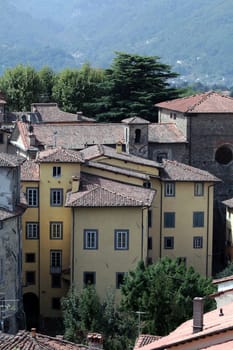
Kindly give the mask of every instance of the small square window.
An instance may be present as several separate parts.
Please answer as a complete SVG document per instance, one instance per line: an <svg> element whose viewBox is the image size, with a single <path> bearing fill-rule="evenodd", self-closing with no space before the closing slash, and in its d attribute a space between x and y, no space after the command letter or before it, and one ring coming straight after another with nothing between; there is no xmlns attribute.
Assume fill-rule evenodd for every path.
<svg viewBox="0 0 233 350"><path fill-rule="evenodd" d="M63 189L51 189L50 192L50 202L51 206L62 206L63 204Z"/></svg>
<svg viewBox="0 0 233 350"><path fill-rule="evenodd" d="M195 184L194 182L194 196L203 196L204 194L204 183L200 182L196 182Z"/></svg>
<svg viewBox="0 0 233 350"><path fill-rule="evenodd" d="M56 297L55 297L53 298L52 299L52 306L51 304L52 308L53 309L58 310L62 309L61 308L60 298Z"/></svg>
<svg viewBox="0 0 233 350"><path fill-rule="evenodd" d="M53 169L53 177L60 177L61 175L61 167L59 166L54 166Z"/></svg>
<svg viewBox="0 0 233 350"><path fill-rule="evenodd" d="M167 159L168 158L168 154L164 152L162 153L158 153L157 156L157 162L162 163L163 161L163 159Z"/></svg>
<svg viewBox="0 0 233 350"><path fill-rule="evenodd" d="M116 288L119 289L120 289L122 284L123 284L124 280L125 273L123 272L117 272L116 275Z"/></svg>
<svg viewBox="0 0 233 350"><path fill-rule="evenodd" d="M94 250L98 249L98 231L96 230L90 230L86 229L85 231L84 229L84 249L87 249Z"/></svg>
<svg viewBox="0 0 233 350"><path fill-rule="evenodd" d="M35 253L26 253L25 256L25 262L28 263L35 263L36 260Z"/></svg>
<svg viewBox="0 0 233 350"><path fill-rule="evenodd" d="M96 273L94 272L84 272L83 275L84 285L94 285L96 282Z"/></svg>
<svg viewBox="0 0 233 350"><path fill-rule="evenodd" d="M129 248L129 230L115 230L115 250L128 250Z"/></svg>
<svg viewBox="0 0 233 350"><path fill-rule="evenodd" d="M29 207L38 207L38 188L27 188L26 191L27 202Z"/></svg>
<svg viewBox="0 0 233 350"><path fill-rule="evenodd" d="M203 237L201 236L197 236L193 237L193 248L195 249L199 249L203 248Z"/></svg>
<svg viewBox="0 0 233 350"><path fill-rule="evenodd" d="M54 288L61 288L61 274L52 274L51 277L51 287Z"/></svg>
<svg viewBox="0 0 233 350"><path fill-rule="evenodd" d="M164 227L167 228L175 228L175 213L173 212L165 212L164 215Z"/></svg>
<svg viewBox="0 0 233 350"><path fill-rule="evenodd" d="M168 183L165 183L165 196L168 197L174 197L175 195L175 183L170 182L166 182Z"/></svg>
<svg viewBox="0 0 233 350"><path fill-rule="evenodd" d="M35 285L35 271L26 271L26 285Z"/></svg>
<svg viewBox="0 0 233 350"><path fill-rule="evenodd" d="M39 237L39 226L37 222L27 222L26 225L26 239L38 239Z"/></svg>
<svg viewBox="0 0 233 350"><path fill-rule="evenodd" d="M204 227L204 212L193 212L193 227Z"/></svg>
<svg viewBox="0 0 233 350"><path fill-rule="evenodd" d="M164 237L164 249L173 249L174 247L174 237Z"/></svg>
<svg viewBox="0 0 233 350"><path fill-rule="evenodd" d="M50 239L62 239L63 235L63 223L61 222L50 222Z"/></svg>

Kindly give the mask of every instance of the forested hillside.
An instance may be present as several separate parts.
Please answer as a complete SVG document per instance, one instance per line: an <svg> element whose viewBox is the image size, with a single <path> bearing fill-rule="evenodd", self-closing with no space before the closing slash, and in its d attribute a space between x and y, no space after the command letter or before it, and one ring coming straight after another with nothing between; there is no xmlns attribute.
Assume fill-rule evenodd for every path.
<svg viewBox="0 0 233 350"><path fill-rule="evenodd" d="M0 0L1 19L0 26L0 43L1 49L0 66L1 72L7 66L12 66L18 63L29 63L38 68L46 64L55 69L78 66L87 61L96 67L106 67L110 65L115 51L121 51L143 55L152 55L159 56L165 62L169 64L186 79L191 80L199 79L205 83L222 82L232 86L233 67L232 62L233 48L231 44L233 29L233 8L231 1L215 0L118 0L70 0L66 2L59 0L16 0Z"/></svg>

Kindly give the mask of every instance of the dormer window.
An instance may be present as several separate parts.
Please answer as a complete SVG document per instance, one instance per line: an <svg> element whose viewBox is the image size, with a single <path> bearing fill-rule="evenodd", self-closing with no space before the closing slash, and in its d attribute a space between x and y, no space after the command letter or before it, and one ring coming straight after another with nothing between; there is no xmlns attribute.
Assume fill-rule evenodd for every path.
<svg viewBox="0 0 233 350"><path fill-rule="evenodd" d="M141 130L140 129L136 129L135 132L135 143L140 143L141 135Z"/></svg>

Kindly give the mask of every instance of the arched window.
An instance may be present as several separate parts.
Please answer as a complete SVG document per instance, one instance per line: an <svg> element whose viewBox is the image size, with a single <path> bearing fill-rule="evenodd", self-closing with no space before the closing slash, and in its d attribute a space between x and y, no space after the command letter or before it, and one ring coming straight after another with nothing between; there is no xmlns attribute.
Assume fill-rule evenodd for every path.
<svg viewBox="0 0 233 350"><path fill-rule="evenodd" d="M136 129L135 132L135 143L140 143L141 135L141 130L140 129Z"/></svg>
<svg viewBox="0 0 233 350"><path fill-rule="evenodd" d="M226 145L222 145L224 146L219 147L216 152L215 155L215 159L219 164L223 164L225 165L231 162L233 158L233 156L232 151L230 147Z"/></svg>

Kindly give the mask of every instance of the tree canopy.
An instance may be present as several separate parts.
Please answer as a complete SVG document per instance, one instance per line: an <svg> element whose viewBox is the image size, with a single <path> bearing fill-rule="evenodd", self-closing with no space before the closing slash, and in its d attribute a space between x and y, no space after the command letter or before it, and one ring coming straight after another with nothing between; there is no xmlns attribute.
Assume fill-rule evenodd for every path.
<svg viewBox="0 0 233 350"><path fill-rule="evenodd" d="M180 90L169 86L169 79L176 78L177 74L171 71L171 67L161 62L158 56L140 56L140 55L117 52L112 64L110 68L105 71L105 80L100 84L99 89L102 90L102 96L96 99L95 103L92 103L92 107L95 112L97 120L104 121L119 121L123 119L137 115L143 118L154 121L156 120L157 113L154 107L154 104L161 101L179 97Z"/></svg>
<svg viewBox="0 0 233 350"><path fill-rule="evenodd" d="M186 268L184 263L165 257L156 263L146 267L143 262L139 263L135 270L129 272L122 287L122 306L124 310L135 312L140 312L144 313L143 331L158 335L166 335L172 330L176 328L179 324L192 317L193 309L193 297L209 296L215 289L210 280L203 277L192 268ZM205 303L205 311L209 310L215 307L215 303L212 299L206 298Z"/></svg>

